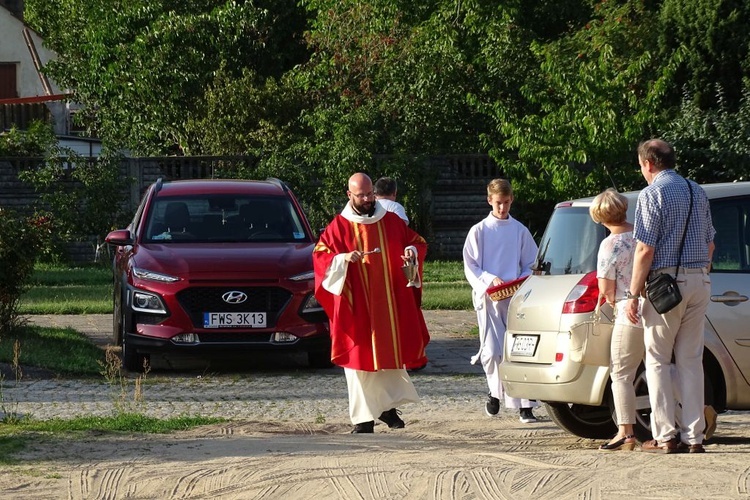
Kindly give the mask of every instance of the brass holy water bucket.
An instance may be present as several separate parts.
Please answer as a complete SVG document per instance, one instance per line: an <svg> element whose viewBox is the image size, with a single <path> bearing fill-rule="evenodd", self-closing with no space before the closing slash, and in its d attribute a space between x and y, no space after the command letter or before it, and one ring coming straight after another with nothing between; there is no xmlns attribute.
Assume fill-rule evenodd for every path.
<svg viewBox="0 0 750 500"><path fill-rule="evenodd" d="M419 271L416 259L413 258L403 264L401 268L408 282L406 287L414 287L419 285Z"/></svg>

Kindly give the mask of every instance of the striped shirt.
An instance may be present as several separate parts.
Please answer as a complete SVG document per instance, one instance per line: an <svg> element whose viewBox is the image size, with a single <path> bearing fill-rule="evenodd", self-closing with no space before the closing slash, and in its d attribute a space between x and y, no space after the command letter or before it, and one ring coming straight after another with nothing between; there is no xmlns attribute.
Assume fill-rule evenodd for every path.
<svg viewBox="0 0 750 500"><path fill-rule="evenodd" d="M673 170L669 169L658 173L650 184L640 192L636 207L634 226L634 235L637 240L656 249L651 270L677 266L681 242L690 206L690 194L686 180ZM689 268L699 268L708 266L708 248L716 232L712 223L709 202L704 190L694 182L689 181L693 195L693 206L689 216L689 222L680 265Z"/></svg>

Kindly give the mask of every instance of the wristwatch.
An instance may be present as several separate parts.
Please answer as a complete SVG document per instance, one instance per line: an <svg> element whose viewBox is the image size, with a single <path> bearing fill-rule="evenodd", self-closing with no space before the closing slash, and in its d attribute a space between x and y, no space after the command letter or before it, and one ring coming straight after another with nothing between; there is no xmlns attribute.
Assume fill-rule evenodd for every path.
<svg viewBox="0 0 750 500"><path fill-rule="evenodd" d="M637 299L639 298L638 295L635 295L630 292L630 290L629 289L626 293L626 297L628 300L633 299Z"/></svg>

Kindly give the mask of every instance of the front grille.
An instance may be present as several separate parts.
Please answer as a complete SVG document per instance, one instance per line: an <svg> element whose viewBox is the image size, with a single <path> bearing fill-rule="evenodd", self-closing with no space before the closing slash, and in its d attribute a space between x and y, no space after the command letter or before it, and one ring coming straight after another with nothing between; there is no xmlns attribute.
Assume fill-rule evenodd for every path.
<svg viewBox="0 0 750 500"><path fill-rule="evenodd" d="M213 329L206 332L201 332L199 336L201 344L230 344L234 343L239 344L270 344L272 335L267 332L262 334L241 332L234 332L230 329L221 329L213 330Z"/></svg>
<svg viewBox="0 0 750 500"><path fill-rule="evenodd" d="M203 328L203 312L265 312L267 316L267 328L274 328L282 312L291 300L292 294L287 290L277 287L192 287L178 293L177 298L181 306L189 316L195 328ZM232 291L244 292L249 298L241 304L228 304L222 300L222 295Z"/></svg>

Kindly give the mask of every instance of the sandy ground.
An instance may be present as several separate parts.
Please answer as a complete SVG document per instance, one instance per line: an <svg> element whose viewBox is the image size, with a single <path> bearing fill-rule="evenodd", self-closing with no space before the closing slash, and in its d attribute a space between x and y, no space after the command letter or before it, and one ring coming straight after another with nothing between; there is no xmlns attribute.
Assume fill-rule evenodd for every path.
<svg viewBox="0 0 750 500"><path fill-rule="evenodd" d="M373 435L353 435L339 408L335 418L290 420L233 418L230 422L164 435L119 435L90 433L73 437L40 436L34 444L16 456L18 463L0 466L0 498L17 499L216 499L282 499L293 498L338 499L545 499L678 498L750 498L750 412L730 412L720 416L716 435L707 445L705 454L656 455L643 452L598 452L598 442L577 438L561 431L538 409L539 423L521 424L515 411L503 410L498 417L486 417L479 398L473 395L463 403L432 403L404 408L405 429L391 430L379 423ZM477 378L477 374L445 375L446 393L462 378ZM420 375L415 375L415 385L420 389ZM304 396L295 403L305 405Z"/></svg>
<svg viewBox="0 0 750 500"><path fill-rule="evenodd" d="M656 455L643 452L601 452L595 449L596 443L564 434L548 421L526 425L518 423L515 414L492 419L473 411L465 415L447 415L445 420L411 420L403 430L389 430L378 424L374 435L349 435L347 425L277 423L266 421L239 421L167 435L91 435L63 440L43 438L21 456L21 464L3 467L0 477L0 492L3 498L23 499L214 498L436 499L603 498L747 498L750 493L750 421L747 415L721 416L721 432L704 454Z"/></svg>

